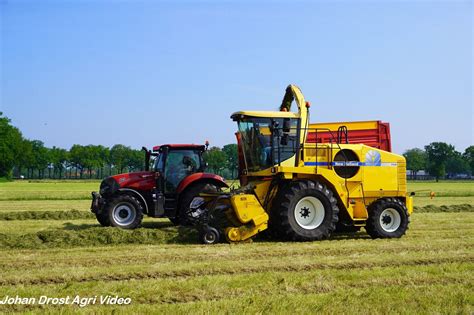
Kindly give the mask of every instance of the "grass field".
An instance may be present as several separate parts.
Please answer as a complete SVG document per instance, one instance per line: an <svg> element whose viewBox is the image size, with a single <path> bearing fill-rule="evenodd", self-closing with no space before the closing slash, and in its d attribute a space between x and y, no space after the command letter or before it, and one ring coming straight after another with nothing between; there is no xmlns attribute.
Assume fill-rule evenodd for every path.
<svg viewBox="0 0 474 315"><path fill-rule="evenodd" d="M474 211L474 183L440 182L411 182L409 190L433 190L437 195L433 200L428 197L429 192L418 192L414 203L422 208L413 214L409 231L403 238L392 240L372 240L363 231L352 235L336 235L327 241L308 243L285 243L260 240L247 244L204 246L197 244L195 232L183 229L179 230L164 219L145 219L143 228L131 231L100 227L88 211L90 203L87 199L91 190L97 190L99 182L24 182L0 183L0 300L5 296L37 297L44 295L51 297L116 295L131 298L132 304L127 306L93 305L82 308L76 305L59 306L49 305L0 305L0 312L80 312L189 313L335 313L354 314L399 313L453 313L470 314L474 313Z"/></svg>

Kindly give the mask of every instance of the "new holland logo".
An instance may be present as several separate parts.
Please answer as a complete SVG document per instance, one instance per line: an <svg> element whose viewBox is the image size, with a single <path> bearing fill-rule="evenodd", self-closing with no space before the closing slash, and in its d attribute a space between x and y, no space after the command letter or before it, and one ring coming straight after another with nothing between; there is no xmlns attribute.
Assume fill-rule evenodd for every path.
<svg viewBox="0 0 474 315"><path fill-rule="evenodd" d="M379 152L374 150L370 150L366 153L365 160L365 165L368 166L381 166L381 156Z"/></svg>

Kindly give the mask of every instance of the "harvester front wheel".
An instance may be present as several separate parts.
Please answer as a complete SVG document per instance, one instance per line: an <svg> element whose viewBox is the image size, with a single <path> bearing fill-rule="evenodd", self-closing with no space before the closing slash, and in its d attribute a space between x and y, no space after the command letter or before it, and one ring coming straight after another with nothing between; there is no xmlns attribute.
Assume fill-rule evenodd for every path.
<svg viewBox="0 0 474 315"><path fill-rule="evenodd" d="M338 218L339 208L331 190L321 183L307 180L305 181L296 181L281 189L278 200L274 203L275 207L272 211L272 218L270 223L279 235L289 240L300 241L309 241L320 240L324 238L328 238L335 229Z"/></svg>
<svg viewBox="0 0 474 315"><path fill-rule="evenodd" d="M405 234L409 223L409 218L407 209L403 202L394 198L384 198L376 201L370 205L368 209L369 215L365 228L368 234L373 238L399 238Z"/></svg>

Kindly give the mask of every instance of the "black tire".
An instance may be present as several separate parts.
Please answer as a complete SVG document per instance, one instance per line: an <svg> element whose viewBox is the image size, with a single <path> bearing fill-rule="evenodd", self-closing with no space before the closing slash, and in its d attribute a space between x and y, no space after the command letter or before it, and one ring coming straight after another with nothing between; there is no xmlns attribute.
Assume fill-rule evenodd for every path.
<svg viewBox="0 0 474 315"><path fill-rule="evenodd" d="M99 213L95 213L97 221L102 225L102 226L107 227L111 225L109 220L108 215L106 212L103 212Z"/></svg>
<svg viewBox="0 0 474 315"><path fill-rule="evenodd" d="M407 208L403 202L394 198L382 198L372 203L368 209L369 216L365 228L368 234L373 238L399 238L405 234L407 229L408 229L409 219Z"/></svg>
<svg viewBox="0 0 474 315"><path fill-rule="evenodd" d="M111 226L126 229L134 229L140 227L143 217L143 207L141 203L133 196L123 194L125 195L118 195L113 197L108 201L106 206L104 210L107 215L109 221Z"/></svg>
<svg viewBox="0 0 474 315"><path fill-rule="evenodd" d="M211 192L215 192L219 189L215 185L201 182L201 183L192 184L190 187L186 188L186 190L180 194L180 199L177 216L180 225L186 226L192 224L188 217L188 213L189 207L193 199L199 195L200 193L206 191Z"/></svg>
<svg viewBox="0 0 474 315"><path fill-rule="evenodd" d="M311 241L324 239L329 237L334 230L338 219L339 208L331 190L321 183L306 180L291 182L285 187L280 188L271 213L271 221L270 221L272 233L287 240L298 241ZM311 214L311 207L306 207L307 202L313 204L314 214ZM301 209L296 210L297 205Z"/></svg>
<svg viewBox="0 0 474 315"><path fill-rule="evenodd" d="M340 222L337 223L335 233L356 233L360 231L362 227L358 226L348 225L343 224Z"/></svg>
<svg viewBox="0 0 474 315"><path fill-rule="evenodd" d="M180 224L180 221L178 217L170 217L168 218L175 226L176 224L176 226Z"/></svg>
<svg viewBox="0 0 474 315"><path fill-rule="evenodd" d="M217 229L216 229L212 227L206 227L200 234L200 239L202 243L207 245L214 244L218 243L220 240L220 234Z"/></svg>

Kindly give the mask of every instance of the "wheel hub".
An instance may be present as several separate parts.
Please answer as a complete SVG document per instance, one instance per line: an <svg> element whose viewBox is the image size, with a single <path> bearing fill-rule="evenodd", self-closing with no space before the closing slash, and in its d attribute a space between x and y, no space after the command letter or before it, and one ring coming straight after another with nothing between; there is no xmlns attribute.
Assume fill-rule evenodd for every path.
<svg viewBox="0 0 474 315"><path fill-rule="evenodd" d="M113 210L113 219L116 223L117 225L122 226L126 226L132 223L135 219L137 214L136 213L135 209L132 205L127 202L123 202L116 205Z"/></svg>
<svg viewBox="0 0 474 315"><path fill-rule="evenodd" d="M401 225L401 216L399 212L395 209L391 208L386 208L388 209L383 210L381 214L380 215L380 220L379 218L381 228L386 232L387 232L391 233L396 231Z"/></svg>
<svg viewBox="0 0 474 315"><path fill-rule="evenodd" d="M382 222L387 225L388 224L390 224L392 220L392 218L388 215L386 215L382 217Z"/></svg>
<svg viewBox="0 0 474 315"><path fill-rule="evenodd" d="M319 199L315 197L311 196L306 196L301 199L296 205L294 209L294 218L297 224L302 228L307 230L311 230L315 229L321 225L325 217L325 210L323 205Z"/></svg>
<svg viewBox="0 0 474 315"><path fill-rule="evenodd" d="M303 218L308 218L311 213L312 212L308 209L310 208L304 207L302 208L301 209L300 213Z"/></svg>

